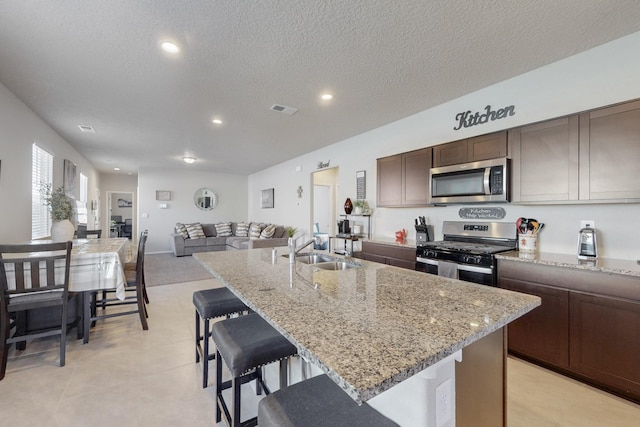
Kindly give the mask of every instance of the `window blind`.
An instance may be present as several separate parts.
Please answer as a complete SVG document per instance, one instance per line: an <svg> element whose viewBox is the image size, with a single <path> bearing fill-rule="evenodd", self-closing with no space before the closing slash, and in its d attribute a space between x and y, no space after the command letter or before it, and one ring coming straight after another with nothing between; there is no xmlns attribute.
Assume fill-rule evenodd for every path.
<svg viewBox="0 0 640 427"><path fill-rule="evenodd" d="M78 224L87 224L88 222L87 200L88 194L88 177L82 173L80 173L80 190L79 199L76 203L76 219Z"/></svg>
<svg viewBox="0 0 640 427"><path fill-rule="evenodd" d="M88 177L82 173L80 173L80 191L79 200L86 203L87 202L88 190Z"/></svg>
<svg viewBox="0 0 640 427"><path fill-rule="evenodd" d="M32 153L32 239L38 239L50 236L51 218L49 208L44 205L40 191L42 183L48 184L52 184L53 178L53 155L38 147L34 142Z"/></svg>

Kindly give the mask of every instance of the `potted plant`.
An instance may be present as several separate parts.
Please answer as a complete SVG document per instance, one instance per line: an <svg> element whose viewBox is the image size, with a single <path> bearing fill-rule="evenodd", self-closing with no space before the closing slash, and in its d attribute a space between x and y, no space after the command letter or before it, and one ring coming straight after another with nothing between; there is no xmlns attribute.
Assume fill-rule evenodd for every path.
<svg viewBox="0 0 640 427"><path fill-rule="evenodd" d="M51 237L54 242L72 240L75 230L71 221L73 214L73 206L70 199L66 195L62 187L53 189L52 184L48 183L41 183L40 191L43 203L50 208L52 222L51 231Z"/></svg>
<svg viewBox="0 0 640 427"><path fill-rule="evenodd" d="M293 238L296 232L297 232L297 228L291 226L287 226L285 229L289 238Z"/></svg>
<svg viewBox="0 0 640 427"><path fill-rule="evenodd" d="M367 202L363 199L359 199L354 202L354 214L357 215L361 215L365 213L365 211L369 209Z"/></svg>

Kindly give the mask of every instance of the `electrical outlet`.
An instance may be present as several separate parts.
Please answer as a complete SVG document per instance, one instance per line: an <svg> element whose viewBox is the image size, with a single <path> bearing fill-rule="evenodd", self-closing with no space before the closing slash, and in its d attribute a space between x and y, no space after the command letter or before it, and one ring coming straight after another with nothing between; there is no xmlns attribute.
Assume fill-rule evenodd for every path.
<svg viewBox="0 0 640 427"><path fill-rule="evenodd" d="M451 379L447 379L436 388L435 393L436 403L435 407L436 415L436 427L439 427L447 424L451 420L453 408L452 383Z"/></svg>
<svg viewBox="0 0 640 427"><path fill-rule="evenodd" d="M595 229L595 221L593 220L581 220L581 228L590 228Z"/></svg>

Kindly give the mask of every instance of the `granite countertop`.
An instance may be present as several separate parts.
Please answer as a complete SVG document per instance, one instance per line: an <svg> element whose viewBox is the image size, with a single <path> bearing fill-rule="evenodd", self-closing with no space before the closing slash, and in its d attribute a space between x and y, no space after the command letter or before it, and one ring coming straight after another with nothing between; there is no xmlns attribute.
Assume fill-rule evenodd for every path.
<svg viewBox="0 0 640 427"><path fill-rule="evenodd" d="M540 298L532 296L361 260L354 260L362 267L338 271L329 271L298 262L292 268L283 254L287 254L287 248L279 248L276 263L272 263L272 249L259 249L197 253L193 255L219 280L296 345L300 354L325 372L357 402L364 402L516 319L539 305Z"/></svg>
<svg viewBox="0 0 640 427"><path fill-rule="evenodd" d="M640 277L640 265L638 261L609 258L598 258L594 260L581 260L575 255L539 252L526 252L513 251L496 254L496 259L501 259L559 267L593 271L610 274L616 274Z"/></svg>

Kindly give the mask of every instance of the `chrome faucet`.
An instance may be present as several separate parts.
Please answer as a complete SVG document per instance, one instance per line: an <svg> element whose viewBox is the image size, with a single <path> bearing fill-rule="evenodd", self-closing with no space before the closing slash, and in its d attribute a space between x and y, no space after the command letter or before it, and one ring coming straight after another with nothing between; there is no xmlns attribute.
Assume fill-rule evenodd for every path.
<svg viewBox="0 0 640 427"><path fill-rule="evenodd" d="M295 246L295 242L293 238L289 238L288 241L289 255L289 259L290 263L295 263L295 258L298 253L303 249L312 244L312 243L321 244L320 236L316 236L308 241L297 247Z"/></svg>

